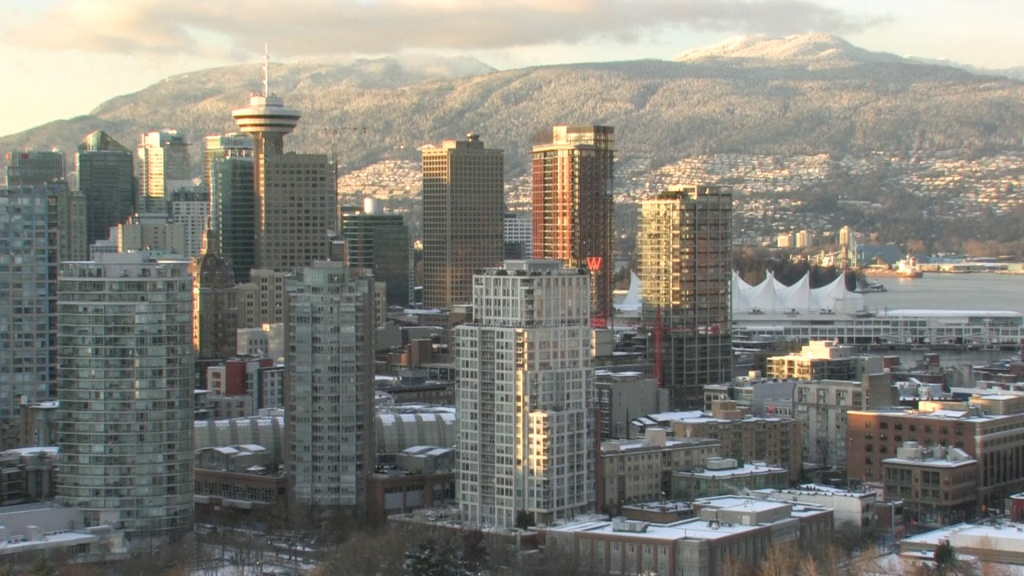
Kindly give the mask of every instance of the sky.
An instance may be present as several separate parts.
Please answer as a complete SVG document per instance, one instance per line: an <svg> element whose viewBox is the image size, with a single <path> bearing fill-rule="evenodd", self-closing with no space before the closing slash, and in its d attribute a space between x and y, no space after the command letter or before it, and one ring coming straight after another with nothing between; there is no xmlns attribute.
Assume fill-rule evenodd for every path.
<svg viewBox="0 0 1024 576"><path fill-rule="evenodd" d="M259 60L267 41L273 61L412 53L465 54L500 69L570 62L662 58L741 34L785 35L808 32L831 32L865 49L928 58L942 58L988 68L1024 67L1024 35L1017 29L1024 16L1022 0L177 0L0 0L0 76L5 82L0 94L0 135L15 133L49 121L85 114L110 97L138 91L170 75L210 67Z"/></svg>

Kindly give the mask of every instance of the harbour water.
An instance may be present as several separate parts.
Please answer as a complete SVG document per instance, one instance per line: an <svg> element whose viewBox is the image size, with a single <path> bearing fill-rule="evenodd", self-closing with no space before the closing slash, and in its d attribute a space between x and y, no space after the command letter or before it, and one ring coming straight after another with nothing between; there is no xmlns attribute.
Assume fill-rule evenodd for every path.
<svg viewBox="0 0 1024 576"><path fill-rule="evenodd" d="M926 273L922 278L912 279L882 278L877 280L886 287L887 292L864 294L866 306L871 310L892 309L994 310L1014 311L1024 313L1024 276L1016 275L985 273L955 274ZM945 350L940 352L942 365L989 362L1013 356L1014 352L994 350ZM911 363L922 355L922 351L900 350L891 353L901 357L901 363Z"/></svg>
<svg viewBox="0 0 1024 576"><path fill-rule="evenodd" d="M865 294L865 303L869 309L896 309L901 308L924 309L971 310L1004 310L1024 313L1024 275L1017 275L986 273L955 274L926 273L922 278L881 278L877 281L887 288L887 292Z"/></svg>

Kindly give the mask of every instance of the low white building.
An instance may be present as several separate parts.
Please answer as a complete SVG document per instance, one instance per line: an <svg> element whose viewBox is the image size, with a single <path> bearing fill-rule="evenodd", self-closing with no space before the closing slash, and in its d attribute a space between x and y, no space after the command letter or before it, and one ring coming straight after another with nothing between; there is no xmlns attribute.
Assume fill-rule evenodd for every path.
<svg viewBox="0 0 1024 576"><path fill-rule="evenodd" d="M33 503L0 508L0 559L18 566L18 555L31 553L26 561L33 560L38 552L68 554L72 559L80 561L123 558L129 550L123 532L106 525L85 527L83 510L76 508L64 507L51 503Z"/></svg>
<svg viewBox="0 0 1024 576"><path fill-rule="evenodd" d="M835 525L838 529L844 524L851 524L862 529L867 529L874 526L876 496L875 492L852 492L828 486L813 484L805 484L796 488L784 489L768 488L751 491L753 496L760 498L781 501L819 505L830 508L834 511L834 519Z"/></svg>

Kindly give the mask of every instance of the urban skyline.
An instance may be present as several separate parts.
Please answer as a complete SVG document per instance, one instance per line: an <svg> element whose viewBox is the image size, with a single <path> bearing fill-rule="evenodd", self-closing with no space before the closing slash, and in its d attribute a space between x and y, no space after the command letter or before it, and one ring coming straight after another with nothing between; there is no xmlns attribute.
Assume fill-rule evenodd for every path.
<svg viewBox="0 0 1024 576"><path fill-rule="evenodd" d="M969 564L982 570L1024 567L1024 304L1019 303L1024 257L967 258L884 244L863 214L925 204L908 189L887 205L862 199L856 186L815 188L791 204L782 202L795 179L818 185L849 165L822 153L791 175L785 155L756 160L752 169L770 188L756 198L743 179L679 169L659 181L643 176L670 158L625 156L665 126L613 125L593 107L575 123L552 123L531 112L502 122L544 126L531 137L508 139L530 163L527 177L505 173L510 151L432 124L423 137L442 141L406 151L422 158L417 170L390 162L381 189L339 186L336 150L289 151L284 137L329 123L314 104L284 106L265 58L262 87L243 108L218 103L220 129L191 134L193 127L141 131L134 155L101 131L88 133L74 158L55 150L10 149L0 205L0 431L0 571L96 576L124 569L162 575L198 572L511 576L521 574L834 574L914 574L922 563L941 574ZM808 18L851 29L870 27L868 12L794 0ZM722 0L689 6L714 21L742 21L772 13L782 0L767 0L736 17ZM833 218L786 228L768 218L818 205ZM1019 211L989 211L985 225L1019 234ZM595 17L591 0L579 0L592 24L627 17L613 0ZM1004 198L1024 186L1023 160L1004 167ZM889 290L908 294L912 305L877 307ZM646 0L650 12L673 17L677 4ZM869 172L847 171L862 187L877 187ZM899 157L877 151L873 162L893 166ZM396 175L417 179L420 185L394 186ZM619 197L617 180L641 194ZM615 93L614 81L584 89ZM430 102L443 112L451 97ZM728 109L716 121L747 111Z"/></svg>

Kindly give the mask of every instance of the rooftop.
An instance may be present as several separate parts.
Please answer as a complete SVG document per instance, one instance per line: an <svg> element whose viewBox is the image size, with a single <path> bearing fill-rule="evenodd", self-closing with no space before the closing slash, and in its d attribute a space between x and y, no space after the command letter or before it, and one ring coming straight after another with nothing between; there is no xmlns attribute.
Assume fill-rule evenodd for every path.
<svg viewBox="0 0 1024 576"><path fill-rule="evenodd" d="M549 531L558 532L572 532L603 535L628 535L635 538L668 541L685 539L694 540L713 540L727 538L747 532L758 530L760 526L746 526L733 523L712 523L699 518L693 518L665 524L649 524L644 532L625 532L613 530L611 521L584 521L566 524L550 528Z"/></svg>
<svg viewBox="0 0 1024 576"><path fill-rule="evenodd" d="M715 470L704 469L700 470L674 472L673 476L679 476L699 478L727 478L731 477L753 475L777 473L786 473L786 469L779 466L773 466L761 462L757 463L746 463L742 466L738 466L734 468Z"/></svg>
<svg viewBox="0 0 1024 576"><path fill-rule="evenodd" d="M1024 549L1024 524L1009 522L1000 522L993 525L969 524L960 524L939 529L906 538L902 541L901 545L922 545L937 546L940 542L948 540L954 548L968 547L967 548L982 547L994 550L1018 551Z"/></svg>

